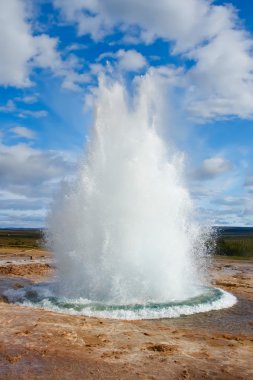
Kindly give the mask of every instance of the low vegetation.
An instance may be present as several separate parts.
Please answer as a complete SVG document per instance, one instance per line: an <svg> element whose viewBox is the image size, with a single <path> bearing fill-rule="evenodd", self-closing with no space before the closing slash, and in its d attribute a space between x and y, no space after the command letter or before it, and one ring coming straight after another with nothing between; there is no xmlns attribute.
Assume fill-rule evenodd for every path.
<svg viewBox="0 0 253 380"><path fill-rule="evenodd" d="M7 247L28 248L37 248L43 246L43 231L39 229L1 229L0 232L0 247Z"/></svg>
<svg viewBox="0 0 253 380"><path fill-rule="evenodd" d="M215 254L220 255L228 256L232 256L249 257L253 257L253 235L252 238L241 238L229 239L223 238L221 237L217 239Z"/></svg>
<svg viewBox="0 0 253 380"><path fill-rule="evenodd" d="M253 258L253 228L247 227L231 227L229 228L221 228L217 229L215 249L214 250L215 254L217 255L241 258Z"/></svg>

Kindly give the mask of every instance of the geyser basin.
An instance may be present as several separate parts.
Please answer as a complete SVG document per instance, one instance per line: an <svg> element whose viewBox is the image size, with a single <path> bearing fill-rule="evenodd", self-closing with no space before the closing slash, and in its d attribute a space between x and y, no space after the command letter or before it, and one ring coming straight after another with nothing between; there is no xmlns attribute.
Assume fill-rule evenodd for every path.
<svg viewBox="0 0 253 380"><path fill-rule="evenodd" d="M173 301L161 303L148 302L144 304L136 304L122 305L93 302L89 300L81 298L77 299L69 299L65 297L56 297L48 284L44 285L40 285L30 286L22 289L14 290L8 290L5 294L10 301L20 304L67 314L119 319L127 320L150 319L171 318L225 308L233 306L236 302L236 298L231 294L219 288L205 287L198 289L199 293L197 296L181 301Z"/></svg>
<svg viewBox="0 0 253 380"><path fill-rule="evenodd" d="M97 102L94 125L84 158L81 163L76 177L72 182L63 186L56 199L48 219L48 239L50 248L55 254L57 263L58 283L55 294L41 295L41 288L36 289L36 294L28 292L23 300L26 303L63 312L105 317L129 319L173 317L203 311L230 306L236 301L234 297L218 289L213 289L207 286L206 275L207 260L206 235L196 220L194 207L183 177L183 155L177 152L167 135L171 127L165 123L164 110L169 108L164 102L165 96L160 85L163 80L148 74L136 81L135 95L130 98L122 83L107 84L102 80L97 93Z"/></svg>

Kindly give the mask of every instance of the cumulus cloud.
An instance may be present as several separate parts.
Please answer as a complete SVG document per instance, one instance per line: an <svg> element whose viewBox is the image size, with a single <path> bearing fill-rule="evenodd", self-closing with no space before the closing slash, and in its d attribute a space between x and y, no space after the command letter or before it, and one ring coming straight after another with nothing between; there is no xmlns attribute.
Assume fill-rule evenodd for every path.
<svg viewBox="0 0 253 380"><path fill-rule="evenodd" d="M57 72L62 66L62 61L60 55L57 50L58 40L57 38L52 38L45 34L34 37L35 41L36 49L37 47L36 55L33 57L34 65L43 68L47 69L48 68L52 70L53 72Z"/></svg>
<svg viewBox="0 0 253 380"><path fill-rule="evenodd" d="M26 14L24 4L23 2L16 0L2 0L0 4L0 49L2 53L0 60L0 83L3 85L13 85L18 87L22 87L31 85L29 77L29 67L28 62L36 53L36 49L30 29L29 25L26 21Z"/></svg>
<svg viewBox="0 0 253 380"><path fill-rule="evenodd" d="M76 92L81 90L81 86L80 85L89 83L91 80L91 75L87 73L83 74L79 74L79 73L73 71L69 71L65 76L62 83L62 88L70 90Z"/></svg>
<svg viewBox="0 0 253 380"><path fill-rule="evenodd" d="M158 0L154 2L143 0L77 0L73 1L63 0L54 0L55 7L59 9L65 21L76 24L79 35L90 34L94 40L99 40L105 36L113 33L116 29L124 31L125 35L131 36L131 31L135 31L133 37L140 42L149 43L160 37L172 43L172 54L178 54L194 63L192 67L185 75L185 106L192 116L201 120L232 115L247 118L253 118L253 58L252 54L253 38L243 29L235 9L230 5L215 5L212 1L202 0Z"/></svg>
<svg viewBox="0 0 253 380"><path fill-rule="evenodd" d="M211 21L217 21L212 16L212 20L208 17L209 7L209 2L202 0L180 0L176 2L173 0L159 0L155 2L148 2L145 0L123 0L119 2L116 0L77 0L70 2L67 0L54 0L55 6L61 10L63 16L67 21L76 23L79 34L89 34L96 40L112 33L115 27L120 27L125 32L131 27L139 27L139 41L150 42L158 37L176 41L176 46L178 50L184 50L196 43L206 36L208 30L217 29L211 25ZM134 30L136 35L136 28Z"/></svg>
<svg viewBox="0 0 253 380"><path fill-rule="evenodd" d="M213 118L222 115L237 115L244 118L253 116L253 78L252 74L253 64L252 50L253 44L253 40L247 35L245 31L233 29L229 29L221 31L214 39L204 46L196 49L191 52L189 56L196 60L196 65L188 72L188 80L196 86L192 89L192 93L189 93L189 107L194 113L207 118Z"/></svg>
<svg viewBox="0 0 253 380"><path fill-rule="evenodd" d="M126 71L137 71L141 69L146 66L147 62L143 55L138 52L135 50L130 50L126 51L122 49L120 49L116 54L118 61L119 68Z"/></svg>
<svg viewBox="0 0 253 380"><path fill-rule="evenodd" d="M121 49L114 53L110 52L104 53L99 56L98 61L100 61L105 58L111 58L116 60L118 69L122 70L123 71L138 71L143 68L147 65L147 62L145 58L142 54L137 51L133 49L129 50L127 50Z"/></svg>
<svg viewBox="0 0 253 380"><path fill-rule="evenodd" d="M158 0L154 2L143 0L54 0L53 4L60 12L64 21L76 24L79 35L89 34L95 41L113 33L117 30L121 30L129 41L133 39L138 42L150 43L156 39L161 38L171 43L171 54L180 55L191 62L192 67L184 73L184 106L192 117L199 120L217 118L227 116L238 116L242 118L253 118L253 58L252 54L253 38L244 30L235 10L231 5L218 5L206 0ZM0 84L7 86L25 87L31 85L31 71L35 67L52 70L53 74L63 78L63 88L78 91L82 85L87 83L87 75L78 73L77 62L71 58L63 60L58 48L58 39L44 34L34 34L25 1L17 0L2 0L0 4L0 47L5 53L0 56ZM146 66L145 58L134 50L122 50L117 51L118 67L126 71L137 71ZM72 46L72 50L78 47Z"/></svg>
<svg viewBox="0 0 253 380"><path fill-rule="evenodd" d="M9 184L15 185L40 184L50 180L60 178L65 175L72 166L69 161L65 159L64 155L53 151L44 151L32 148L30 145L24 143L20 143L11 146L0 144L0 182L2 187L5 188Z"/></svg>
<svg viewBox="0 0 253 380"><path fill-rule="evenodd" d="M2 211L0 217L0 222L2 227L7 226L23 227L36 226L40 227L44 225L46 211L54 193L58 187L63 178L73 174L76 164L76 157L65 152L57 151L47 151L36 149L25 143L20 143L11 146L0 144L0 206Z"/></svg>
<svg viewBox="0 0 253 380"><path fill-rule="evenodd" d="M36 136L35 132L28 128L21 126L18 126L11 128L11 132L12 132L18 137L19 137L32 140L36 138Z"/></svg>
<svg viewBox="0 0 253 380"><path fill-rule="evenodd" d="M21 0L2 0L0 3L0 49L2 53L0 59L0 85L6 86L27 87L33 85L30 77L32 70L36 67L49 70L56 75L64 78L71 74L73 70L68 60L63 60L58 49L58 39L45 34L33 34L32 25L28 8L26 2Z"/></svg>
<svg viewBox="0 0 253 380"><path fill-rule="evenodd" d="M126 51L121 49L117 53L118 60L120 68L127 71L137 71L141 69L146 66L147 62L143 55L138 52L134 50L130 50Z"/></svg>
<svg viewBox="0 0 253 380"><path fill-rule="evenodd" d="M207 180L215 178L220 175L228 172L232 170L233 166L230 161L227 160L221 157L211 157L213 158L206 159L202 162L201 166L193 173L193 178L199 180Z"/></svg>

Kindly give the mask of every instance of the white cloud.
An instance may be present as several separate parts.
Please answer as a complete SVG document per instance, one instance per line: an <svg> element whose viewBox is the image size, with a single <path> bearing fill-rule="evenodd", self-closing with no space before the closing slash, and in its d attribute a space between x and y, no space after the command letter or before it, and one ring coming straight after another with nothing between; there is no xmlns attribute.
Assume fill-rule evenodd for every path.
<svg viewBox="0 0 253 380"><path fill-rule="evenodd" d="M80 50L87 49L88 46L84 44L77 43L73 43L71 44L66 47L66 51L69 52L77 51Z"/></svg>
<svg viewBox="0 0 253 380"><path fill-rule="evenodd" d="M158 0L154 2L143 0L54 0L54 5L59 9L65 21L76 24L80 35L89 33L96 41L112 33L118 28L123 31L125 37L131 37L140 42L149 43L159 37L172 43L171 54L178 54L193 62L193 67L184 74L184 84L185 96L184 101L185 107L192 116L200 120L234 115L244 118L253 118L253 63L252 50L253 42L252 38L242 27L232 6L226 5L216 5L206 0ZM23 87L32 85L30 75L34 67L39 67L50 70L53 74L63 78L63 88L78 91L81 85L88 82L83 75L78 73L78 62L71 58L63 60L58 48L58 39L44 34L33 34L32 24L26 2L21 0L1 0L0 5L0 48L3 53L0 59L0 85L9 86ZM134 50L120 50L116 53L118 61L118 67L127 71L137 71L146 66L145 58L139 53ZM73 50L79 47L72 45Z"/></svg>
<svg viewBox="0 0 253 380"><path fill-rule="evenodd" d="M104 70L104 66L102 64L96 63L95 64L91 64L89 67L91 74L95 75L99 75L98 74L103 72Z"/></svg>
<svg viewBox="0 0 253 380"><path fill-rule="evenodd" d="M215 156L203 161L198 169L191 173L191 177L189 183L189 187L196 206L197 206L198 214L203 223L203 220L210 225L224 225L228 224L233 225L245 225L250 224L249 215L245 213L246 207L250 198L250 194L245 191L242 192L242 185L244 182L244 172L237 160L235 160L236 164L234 165L229 161L220 156Z"/></svg>
<svg viewBox="0 0 253 380"><path fill-rule="evenodd" d="M21 143L12 146L0 144L0 206L2 210L0 217L1 226L34 226L43 226L47 209L54 193L57 189L62 179L73 174L76 164L76 155L66 152L35 149L28 144Z"/></svg>
<svg viewBox="0 0 253 380"><path fill-rule="evenodd" d="M47 116L48 114L49 113L45 110L17 110L19 111L17 116L21 118L31 117L38 118L43 118Z"/></svg>
<svg viewBox="0 0 253 380"><path fill-rule="evenodd" d="M90 34L94 39L98 39L112 33L116 26L120 28L126 33L130 33L133 28L135 36L139 35L139 41L149 42L159 37L175 42L175 52L185 52L195 47L207 39L212 38L225 28L232 28L234 17L234 13L231 7L225 6L213 6L210 1L202 0L158 0L154 2L143 0L123 0L119 1L115 0L76 0L72 1L64 0L54 0L55 6L60 9L63 16L67 21L77 24L79 34Z"/></svg>
<svg viewBox="0 0 253 380"><path fill-rule="evenodd" d="M25 1L21 0L2 0L0 3L0 50L2 53L0 59L0 85L6 86L27 87L33 84L30 78L30 75L35 66L43 69L48 69L56 75L64 78L72 73L73 69L67 60L63 61L61 55L58 50L58 39L49 36L45 34L35 35L33 33L29 10Z"/></svg>
<svg viewBox="0 0 253 380"><path fill-rule="evenodd" d="M116 54L117 59L118 57L118 64L121 69L127 71L137 71L141 69L146 66L147 62L143 55L138 52L135 50L130 50L126 51L122 49L120 49Z"/></svg>
<svg viewBox="0 0 253 380"><path fill-rule="evenodd" d="M8 145L0 144L0 179L1 187L3 188L9 184L15 185L40 184L46 181L64 176L73 165L59 152L51 151L44 151L32 148L30 145L23 143L19 143L11 146Z"/></svg>
<svg viewBox="0 0 253 380"><path fill-rule="evenodd" d="M14 227L27 228L40 228L44 227L44 222L46 218L48 208L48 204L44 203L43 205L36 200L32 202L28 200L23 201L13 200L15 201L5 203L0 201L0 206L2 211L0 217L0 223L2 228Z"/></svg>
<svg viewBox="0 0 253 380"><path fill-rule="evenodd" d="M221 157L211 157L213 158L206 159L202 162L201 166L193 173L193 177L196 179L201 180L206 180L215 178L220 175L228 172L232 170L233 166L230 161L227 160Z"/></svg>
<svg viewBox="0 0 253 380"><path fill-rule="evenodd" d="M19 102L27 104L32 104L37 102L38 98L38 94L35 93L35 94L23 96L24 97L16 97L15 100L17 102Z"/></svg>
<svg viewBox="0 0 253 380"><path fill-rule="evenodd" d="M209 225L224 225L228 224L233 225L244 225L248 222L247 218L244 214L245 204L247 198L243 196L238 194L233 196L229 195L230 191L224 187L223 180L222 178L217 177L214 185L209 183L209 185L205 187L201 186L202 187L197 186L196 192L195 190L192 195L194 199L198 211L198 215L201 220Z"/></svg>
<svg viewBox="0 0 253 380"><path fill-rule="evenodd" d="M12 100L8 100L6 104L1 106L0 107L0 112L7 113L15 113L18 117L23 118L30 117L39 118L43 118L47 116L48 112L45 110L33 110L23 109L19 107L17 107L16 103ZM29 103L33 102L32 97L30 98L32 99L28 99L28 101L22 99L24 98L15 98L16 101L20 102Z"/></svg>
<svg viewBox="0 0 253 380"><path fill-rule="evenodd" d="M0 83L3 85L13 85L19 87L23 87L31 85L29 77L29 67L28 62L36 53L36 48L34 44L29 25L26 21L26 14L24 4L22 1L14 0L2 0L0 3L0 49L1 53L0 64Z"/></svg>
<svg viewBox="0 0 253 380"><path fill-rule="evenodd" d="M202 0L179 0L176 2L173 0L158 0L155 2L148 2L145 0L122 0L119 2L116 0L75 0L71 2L67 0L54 0L55 6L61 9L62 14L66 20L77 24L79 34L90 34L95 40L103 37L111 33L116 26L120 26L122 30L127 31L130 27L137 26L141 28L139 37L145 42L149 42L158 36L171 40L180 40L180 46L185 48L189 43L198 42L199 37L196 29L206 29L205 22L199 22L198 15L205 16L209 7L207 2Z"/></svg>
<svg viewBox="0 0 253 380"><path fill-rule="evenodd" d="M142 42L149 43L158 38L162 38L173 43L172 54L179 54L194 63L191 69L185 75L185 106L193 117L200 119L223 117L229 115L234 115L244 118L253 118L253 63L252 50L253 42L252 38L243 28L232 5L215 5L212 1L202 0L158 0L154 2L143 0L76 0L72 1L64 0L54 0L55 6L60 9L62 16L66 21L76 24L80 35L89 33L95 41L114 32L116 28L121 29L125 35L131 35L131 30L134 30L134 38Z"/></svg>
<svg viewBox="0 0 253 380"><path fill-rule="evenodd" d="M91 80L91 76L88 74L79 74L73 71L70 71L65 77L63 80L62 84L62 88L67 89L73 91L80 91L81 89L80 85L82 84L89 83Z"/></svg>
<svg viewBox="0 0 253 380"><path fill-rule="evenodd" d="M253 75L252 77L253 62L252 53L253 41L243 30L228 29L221 32L211 41L207 45L197 48L188 55L197 61L196 65L188 72L188 80L195 86L189 94L189 108L196 114L208 118L215 117L221 115L237 115L241 117L253 117Z"/></svg>
<svg viewBox="0 0 253 380"><path fill-rule="evenodd" d="M46 69L49 68L54 72L56 72L61 68L62 64L61 58L58 52L57 51L58 39L56 38L49 37L48 35L42 34L44 35L35 36L34 39L35 44L37 48L36 54L33 58L35 66L41 67Z"/></svg>
<svg viewBox="0 0 253 380"><path fill-rule="evenodd" d="M27 128L22 126L17 126L12 128L11 127L11 132L12 132L18 137L24 138L26 139L30 139L32 140L36 138L36 136L35 132L30 129Z"/></svg>
<svg viewBox="0 0 253 380"><path fill-rule="evenodd" d="M123 71L138 71L147 65L147 62L144 56L140 53L133 49L129 50L128 50L121 49L114 53L112 52L103 53L99 56L98 61L100 61L104 59L105 58L111 58L116 60L117 62L117 68Z"/></svg>
<svg viewBox="0 0 253 380"><path fill-rule="evenodd" d="M12 101L14 100L8 100L6 104L1 106L0 107L0 112L2 112L7 113L16 111L16 106L14 102Z"/></svg>

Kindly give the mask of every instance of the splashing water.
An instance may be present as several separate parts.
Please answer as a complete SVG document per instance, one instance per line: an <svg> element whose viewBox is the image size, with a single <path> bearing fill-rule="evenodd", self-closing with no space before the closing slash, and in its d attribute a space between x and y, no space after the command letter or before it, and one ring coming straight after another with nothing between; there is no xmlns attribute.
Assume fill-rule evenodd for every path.
<svg viewBox="0 0 253 380"><path fill-rule="evenodd" d="M72 311L95 315L101 315L101 305L107 305L108 315L127 318L127 309L130 310L131 318L140 317L140 309L145 308L145 317L159 317L159 303L163 311L166 307L186 307L188 315L192 304L192 312L201 310L196 307L196 303L207 302L209 291L203 290L205 253L201 230L193 218L193 207L187 190L182 182L182 156L169 146L160 135L162 100L152 77L147 75L140 83L138 94L130 100L120 82L108 86L102 81L99 87L94 128L85 157L80 167L77 179L71 184L64 186L54 205L49 217L49 230L52 248L56 255L59 279L56 292L59 297L65 297L65 305L81 302L82 309L73 307ZM224 292L211 292L211 303L224 296ZM49 297L50 302L59 308L61 302ZM230 297L229 306L234 303ZM89 310L93 304L93 314Z"/></svg>

